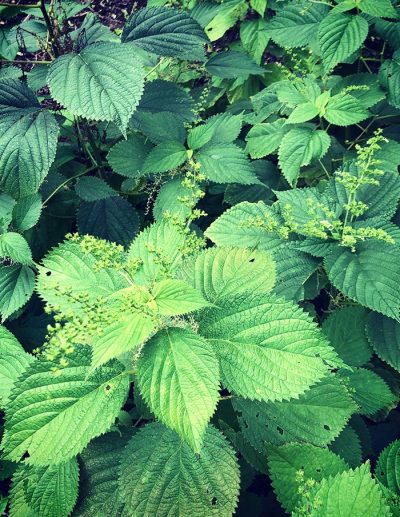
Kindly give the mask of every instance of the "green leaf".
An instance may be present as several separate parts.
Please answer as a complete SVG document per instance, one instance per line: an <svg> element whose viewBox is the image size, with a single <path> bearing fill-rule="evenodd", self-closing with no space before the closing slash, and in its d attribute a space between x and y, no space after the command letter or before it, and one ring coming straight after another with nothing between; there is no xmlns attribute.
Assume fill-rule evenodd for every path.
<svg viewBox="0 0 400 517"><path fill-rule="evenodd" d="M318 40L325 69L328 71L351 56L356 51L360 48L367 36L368 32L368 23L361 15L351 15L339 13L335 13L325 17L320 23L318 31Z"/></svg>
<svg viewBox="0 0 400 517"><path fill-rule="evenodd" d="M333 477L324 479L311 490L308 496L310 499L304 499L305 502L318 500L320 504L314 506L309 513L309 517L336 517L341 514L353 517L390 517L391 513L387 505L377 482L371 477L369 464L366 463L359 468L342 472ZM303 514L299 511L295 511L292 517L299 517Z"/></svg>
<svg viewBox="0 0 400 517"><path fill-rule="evenodd" d="M371 312L368 317L366 329L369 340L375 352L381 359L400 372L400 323L392 319L375 312Z"/></svg>
<svg viewBox="0 0 400 517"><path fill-rule="evenodd" d="M341 457L353 468L359 466L362 462L363 452L360 441L360 437L350 424L348 424L329 446L330 450Z"/></svg>
<svg viewBox="0 0 400 517"><path fill-rule="evenodd" d="M367 338L365 329L367 321L367 312L363 307L357 306L348 306L334 311L323 323L322 327L330 342L333 346L338 354L343 360L347 364L351 366L361 366L368 362L371 357L373 352Z"/></svg>
<svg viewBox="0 0 400 517"><path fill-rule="evenodd" d="M326 269L330 280L334 286L344 294L362 305L395 319L399 320L400 299L398 284L400 280L400 250L394 246L381 243L369 243L361 243L354 254L349 248L338 247L328 254L325 260Z"/></svg>
<svg viewBox="0 0 400 517"><path fill-rule="evenodd" d="M206 14L209 14L202 22L200 14L197 15L198 20L205 28L205 32L210 40L211 41L215 41L222 37L226 32L229 29L234 26L237 21L246 14L248 7L242 0L228 0L228 1L218 5L206 4L201 5L197 4L196 7L206 7ZM194 15L195 10L191 11Z"/></svg>
<svg viewBox="0 0 400 517"><path fill-rule="evenodd" d="M176 227L168 221L164 220L160 221L143 230L132 243L129 249L128 259L140 259L141 263L134 277L135 281L141 284L148 284L154 281L159 281L170 275L179 265L182 259L182 250L185 240L184 235L178 231Z"/></svg>
<svg viewBox="0 0 400 517"><path fill-rule="evenodd" d="M127 352L139 349L140 345L155 331L155 323L154 319L143 311L133 310L119 315L117 320L105 326L98 336L94 336L92 345L93 349L92 370L93 370L113 359L118 357Z"/></svg>
<svg viewBox="0 0 400 517"><path fill-rule="evenodd" d="M0 193L0 228L1 232L6 232L12 220L13 216L13 211L16 206L17 202L9 195L4 193Z"/></svg>
<svg viewBox="0 0 400 517"><path fill-rule="evenodd" d="M275 272L276 266L270 254L241 248L218 248L214 247L206 250L183 264L179 271L179 275L203 294L206 299L216 303L219 298L230 295L236 295L244 291L250 291L267 292L271 291L275 283Z"/></svg>
<svg viewBox="0 0 400 517"><path fill-rule="evenodd" d="M160 189L153 207L153 215L155 220L161 220L167 213L172 214L182 220L186 220L191 213L191 208L183 201L188 198L186 197L191 195L191 190L183 184L183 176L177 176L162 185Z"/></svg>
<svg viewBox="0 0 400 517"><path fill-rule="evenodd" d="M396 440L386 447L380 454L376 465L375 474L376 478L384 485L395 493L400 494L400 479L399 475L400 471L400 440Z"/></svg>
<svg viewBox="0 0 400 517"><path fill-rule="evenodd" d="M233 142L239 135L242 125L242 117L239 115L232 115L228 113L221 113L213 116L207 119L204 124L194 127L189 131L188 140L188 144L189 148L195 150L209 143L216 144L228 144Z"/></svg>
<svg viewBox="0 0 400 517"><path fill-rule="evenodd" d="M340 93L330 98L327 104L323 115L326 120L332 124L340 126L348 126L359 122L369 117L370 115L369 111L365 108L361 102L351 95Z"/></svg>
<svg viewBox="0 0 400 517"><path fill-rule="evenodd" d="M275 230L282 224L279 217L272 210L272 209L262 202L254 203L242 202L227 210L209 226L205 233L206 237L219 246L234 246L252 248L269 251L282 244L282 240Z"/></svg>
<svg viewBox="0 0 400 517"><path fill-rule="evenodd" d="M301 497L301 483L298 479L298 472L301 471L304 475L304 480L311 479L319 482L325 478L336 475L349 469L349 467L344 460L329 450L306 444L287 444L278 447L272 446L268 447L268 464L270 476L272 480L272 485L279 501L288 513L292 512L296 507Z"/></svg>
<svg viewBox="0 0 400 517"><path fill-rule="evenodd" d="M315 130L309 127L298 127L292 129L286 133L281 142L279 150L279 164L286 179L292 185L296 183L302 166L308 165L314 160L322 158L324 156L331 144L330 136L324 130Z"/></svg>
<svg viewBox="0 0 400 517"><path fill-rule="evenodd" d="M319 115L319 109L313 102L308 102L303 104L298 105L292 112L288 118L287 121L288 124L293 124L306 122L311 120Z"/></svg>
<svg viewBox="0 0 400 517"><path fill-rule="evenodd" d="M263 17L268 3L268 0L250 0L250 4L251 8L257 12L261 17Z"/></svg>
<svg viewBox="0 0 400 517"><path fill-rule="evenodd" d="M18 80L8 79L0 82L0 187L14 197L22 197L35 193L38 189L46 176L55 157L59 130L58 124L52 114L47 110L42 108L31 90Z"/></svg>
<svg viewBox="0 0 400 517"><path fill-rule="evenodd" d="M74 115L83 117L90 120L94 120L114 122L125 135L129 119L138 104L143 92L144 78L143 68L135 50L132 46L101 42L87 46L80 53L63 55L55 60L50 67L48 77L48 84L52 95L57 101ZM110 69L114 71L112 75L106 72Z"/></svg>
<svg viewBox="0 0 400 517"><path fill-rule="evenodd" d="M83 249L79 243L66 241L48 253L39 268L39 273L36 287L39 294L43 299L52 305L59 306L64 312L72 309L79 311L80 305L65 293L70 290L75 295L87 293L89 302L93 302L100 296L107 296L120 289L127 287L128 283L124 277L117 272L107 268L101 269L96 268L98 258L93 254Z"/></svg>
<svg viewBox="0 0 400 517"><path fill-rule="evenodd" d="M300 2L287 5L280 9L276 15L268 25L268 32L273 41L284 48L303 47L309 44L314 40L320 23L326 16L329 10L327 6L315 4L310 5L306 2Z"/></svg>
<svg viewBox="0 0 400 517"><path fill-rule="evenodd" d="M75 504L78 494L78 487L79 469L77 460L74 458L66 462L55 465L43 466L34 466L30 465L20 468L17 478L24 486L24 496L27 506L38 515L45 517L64 517L70 514Z"/></svg>
<svg viewBox="0 0 400 517"><path fill-rule="evenodd" d="M211 75L226 79L235 79L239 77L246 78L250 75L261 75L266 71L258 65L245 53L233 51L227 51L225 52L221 52L216 54L207 61L206 65L206 69Z"/></svg>
<svg viewBox="0 0 400 517"><path fill-rule="evenodd" d="M34 465L56 464L71 458L81 451L91 439L107 431L114 421L127 395L128 385L128 376L123 374L123 366L117 362L110 363L88 376L91 359L90 349L86 347L76 347L76 351L68 356L68 365L61 369L59 363L46 360L36 361L25 370L24 376L13 389L10 396L10 401L6 409L6 424L2 444L5 458L17 462L24 454L29 453L26 463ZM83 414L87 425L82 425ZM54 374L54 369L58 370L58 374ZM29 397L25 396L29 390Z"/></svg>
<svg viewBox="0 0 400 517"><path fill-rule="evenodd" d="M267 155L274 153L278 148L285 134L287 133L288 127L285 127L286 119L279 119L271 123L263 123L257 124L251 128L246 137L247 145L246 150L253 159L261 158Z"/></svg>
<svg viewBox="0 0 400 517"><path fill-rule="evenodd" d="M233 400L233 406L239 414L239 423L245 437L255 448L261 452L265 450L265 446L269 443L277 445L293 442L322 446L326 445L338 436L352 414L357 408L344 387L332 376L328 376L321 382L307 391L297 399L280 402L267 402L252 401L238 398Z"/></svg>
<svg viewBox="0 0 400 517"><path fill-rule="evenodd" d="M163 56L168 56L197 61L202 61L204 58L204 45L206 38L202 29L196 21L192 18L183 10L171 9L160 7L142 8L130 16L127 21L123 30L122 39L123 43L131 43L148 52Z"/></svg>
<svg viewBox="0 0 400 517"><path fill-rule="evenodd" d="M187 329L170 328L159 333L146 344L137 364L139 388L142 396L149 406L152 412L166 425L177 432L196 452L200 453L208 422L215 410L218 400L219 374L218 361L211 345L200 336Z"/></svg>
<svg viewBox="0 0 400 517"><path fill-rule="evenodd" d="M395 8L392 4L391 0L361 0L357 4L361 11L374 17L382 17L387 18L398 19L398 14Z"/></svg>
<svg viewBox="0 0 400 517"><path fill-rule="evenodd" d="M29 245L24 237L18 233L14 232L8 232L0 235L0 258L8 258L15 262L26 265L32 265L32 254Z"/></svg>
<svg viewBox="0 0 400 517"><path fill-rule="evenodd" d="M200 318L200 332L212 343L220 362L222 384L238 395L254 400L279 401L297 397L323 378L329 371L328 364L335 365L337 357L310 317L293 303L262 293L246 291L235 296L226 296L218 299L218 307L209 309Z"/></svg>
<svg viewBox="0 0 400 517"><path fill-rule="evenodd" d="M238 147L233 144L212 144L203 147L197 156L198 161L201 167L201 172L209 179L217 183L237 183L247 185L260 183L255 173L251 163L247 158L244 152Z"/></svg>
<svg viewBox="0 0 400 517"><path fill-rule="evenodd" d="M269 34L267 30L268 24L263 18L257 18L259 19L247 20L242 21L240 25L240 39L244 49L247 51L257 64L261 64L262 57L270 38Z"/></svg>
<svg viewBox="0 0 400 517"><path fill-rule="evenodd" d="M91 202L84 201L80 205L77 216L78 229L81 234L89 234L105 240L114 242L128 247L139 230L139 219L138 214L134 207L125 199L119 196L115 196Z"/></svg>
<svg viewBox="0 0 400 517"><path fill-rule="evenodd" d="M277 279L274 291L278 296L281 296L289 300L297 301L304 300L305 294L305 284L316 271L320 262L313 257L293 249L283 247L274 251L274 259L277 265Z"/></svg>
<svg viewBox="0 0 400 517"><path fill-rule="evenodd" d="M33 270L29 267L25 265L13 265L9 266L0 266L0 311L3 321L20 308L29 300L33 292L34 287L35 277Z"/></svg>
<svg viewBox="0 0 400 517"><path fill-rule="evenodd" d="M33 360L33 356L27 354L13 334L7 330L4 326L0 326L0 407L3 407L7 404L10 392L18 377Z"/></svg>
<svg viewBox="0 0 400 517"><path fill-rule="evenodd" d="M190 285L182 280L172 279L167 279L155 284L152 294L159 313L163 315L172 316L189 313L203 308L210 305L203 297L201 293Z"/></svg>
<svg viewBox="0 0 400 517"><path fill-rule="evenodd" d="M163 517L167 515L197 515L207 517L231 517L235 509L239 491L239 470L234 452L221 433L212 427L207 428L201 455L197 455L175 432L158 423L152 423L139 430L137 434L128 444L121 466L119 482L129 515L150 515L154 517ZM158 490L153 490L156 484Z"/></svg>
<svg viewBox="0 0 400 517"><path fill-rule="evenodd" d="M40 194L32 194L32 195L24 197L18 200L14 206L12 214L13 224L17 230L22 232L26 231L34 226L38 221L41 214L42 208L42 200Z"/></svg>
<svg viewBox="0 0 400 517"><path fill-rule="evenodd" d="M184 146L180 143L176 141L168 141L159 144L150 151L145 160L143 166L143 173L157 173L166 172L176 168L183 164L187 159L187 152Z"/></svg>
<svg viewBox="0 0 400 517"><path fill-rule="evenodd" d="M37 517L37 513L32 510L28 505L26 501L25 494L25 481L22 468L17 468L12 478L11 488L9 494L10 512L10 517Z"/></svg>
<svg viewBox="0 0 400 517"><path fill-rule="evenodd" d="M119 142L112 147L107 155L107 159L114 172L129 178L137 178L143 175L143 166L146 158L151 148L151 144L147 142L143 137L136 134L131 134L127 139Z"/></svg>
<svg viewBox="0 0 400 517"><path fill-rule="evenodd" d="M345 377L347 385L352 395L352 397L359 407L359 413L366 416L372 416L380 410L389 407L394 407L397 401L397 399L391 391L385 381L378 375L372 371L362 368L357 368L352 372L346 372Z"/></svg>
<svg viewBox="0 0 400 517"><path fill-rule="evenodd" d="M110 432L91 441L87 448L80 455L80 464L81 468L80 475L80 498L73 515L76 517L89 517L120 516L123 510L124 504L121 497L118 485L118 478L120 462L124 455L124 450L131 433L122 433L119 429L118 431Z"/></svg>
<svg viewBox="0 0 400 517"><path fill-rule="evenodd" d="M82 200L86 201L91 202L108 198L112 197L117 195L116 191L109 186L105 181L97 177L84 176L84 177L79 178L75 185L75 192Z"/></svg>

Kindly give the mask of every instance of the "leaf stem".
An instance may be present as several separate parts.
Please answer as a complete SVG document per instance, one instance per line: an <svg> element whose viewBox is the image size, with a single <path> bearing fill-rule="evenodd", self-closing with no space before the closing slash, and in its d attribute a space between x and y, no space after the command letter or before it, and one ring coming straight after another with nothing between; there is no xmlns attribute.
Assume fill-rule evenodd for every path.
<svg viewBox="0 0 400 517"><path fill-rule="evenodd" d="M55 194L56 194L65 186L71 181L88 173L98 168L98 167L99 166L95 165L91 167L69 178L68 178L57 187L46 199L43 203L44 207Z"/></svg>

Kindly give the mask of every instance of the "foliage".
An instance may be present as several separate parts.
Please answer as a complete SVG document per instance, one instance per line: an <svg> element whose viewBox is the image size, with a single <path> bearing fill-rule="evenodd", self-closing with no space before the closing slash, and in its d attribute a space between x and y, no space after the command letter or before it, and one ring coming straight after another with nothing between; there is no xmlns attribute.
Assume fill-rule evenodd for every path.
<svg viewBox="0 0 400 517"><path fill-rule="evenodd" d="M400 110L400 3L396 0L149 0L108 27L96 13L97 2L41 0L33 5L0 3L0 127L0 393L1 478L0 509L13 517L137 517L262 515L396 517L400 515L400 444L398 403L400 395Z"/></svg>

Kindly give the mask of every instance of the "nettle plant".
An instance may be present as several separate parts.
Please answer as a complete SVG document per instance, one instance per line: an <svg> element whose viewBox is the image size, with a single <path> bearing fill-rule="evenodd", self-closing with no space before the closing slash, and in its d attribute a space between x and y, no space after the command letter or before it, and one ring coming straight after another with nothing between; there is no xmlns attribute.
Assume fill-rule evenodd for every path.
<svg viewBox="0 0 400 517"><path fill-rule="evenodd" d="M262 515L398 517L400 504L399 374L400 370L400 177L400 33L398 1L385 0L305 1L301 0L151 1L125 16L124 25L111 31L84 2L54 0L30 5L0 5L4 22L0 27L0 298L0 376L2 509L12 517L137 517Z"/></svg>

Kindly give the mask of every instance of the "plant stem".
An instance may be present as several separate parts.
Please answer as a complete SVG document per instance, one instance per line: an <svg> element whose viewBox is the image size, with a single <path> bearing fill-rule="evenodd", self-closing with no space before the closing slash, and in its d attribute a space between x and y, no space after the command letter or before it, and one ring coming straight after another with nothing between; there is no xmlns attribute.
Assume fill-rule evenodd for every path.
<svg viewBox="0 0 400 517"><path fill-rule="evenodd" d="M57 187L46 199L43 203L44 207L55 194L56 194L65 186L71 181L88 173L98 168L97 165L89 168L69 178L68 178Z"/></svg>
<svg viewBox="0 0 400 517"><path fill-rule="evenodd" d="M145 79L160 66L164 59L163 56L156 65L145 75L144 79Z"/></svg>
<svg viewBox="0 0 400 517"><path fill-rule="evenodd" d="M53 62L50 60L36 60L38 61L30 60L21 60L15 59L17 60L9 60L1 59L0 62L2 64L50 64Z"/></svg>
<svg viewBox="0 0 400 517"><path fill-rule="evenodd" d="M39 2L36 4L12 4L5 2L0 2L0 7L11 7L25 9L36 8L40 8L40 2Z"/></svg>
<svg viewBox="0 0 400 517"><path fill-rule="evenodd" d="M52 22L48 14L46 9L45 0L40 0L40 2L39 6L41 11L48 30L50 41L50 43L54 53L54 56L57 57L61 54L60 53L56 39Z"/></svg>

